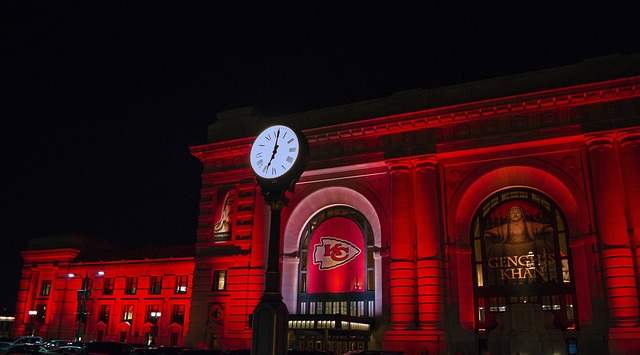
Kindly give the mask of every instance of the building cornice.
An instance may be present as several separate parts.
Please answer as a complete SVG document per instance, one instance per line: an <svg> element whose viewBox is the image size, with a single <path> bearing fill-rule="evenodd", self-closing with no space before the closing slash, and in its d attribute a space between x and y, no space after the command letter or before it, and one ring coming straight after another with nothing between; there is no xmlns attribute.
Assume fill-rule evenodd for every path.
<svg viewBox="0 0 640 355"><path fill-rule="evenodd" d="M50 262L54 262L58 261L69 262L76 258L80 251L81 250L69 248L61 248L59 249L36 250L32 250L20 251L21 255L26 263L39 262L37 263Z"/></svg>
<svg viewBox="0 0 640 355"><path fill-rule="evenodd" d="M558 111L579 106L599 104L632 99L640 97L640 76L627 78L525 94L435 108L366 119L322 127L310 128L303 130L310 144L350 139L374 137L471 122L507 116L523 115L545 111ZM230 141L220 142L192 147L192 154L203 161L248 155L253 137L248 137ZM300 113L296 118L302 120L305 113ZM317 116L323 109L313 113ZM293 120L292 115L286 120Z"/></svg>

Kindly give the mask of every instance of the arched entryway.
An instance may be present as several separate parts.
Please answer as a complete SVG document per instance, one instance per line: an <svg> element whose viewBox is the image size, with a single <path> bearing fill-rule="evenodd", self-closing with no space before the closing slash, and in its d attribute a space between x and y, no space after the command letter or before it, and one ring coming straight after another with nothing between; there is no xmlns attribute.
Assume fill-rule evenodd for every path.
<svg viewBox="0 0 640 355"><path fill-rule="evenodd" d="M464 178L460 180L449 200L448 231L456 236L455 280L457 287L457 307L462 331L456 335L472 334L479 354L499 336L498 347L522 336L522 344L526 344L526 339L534 327L550 329L539 341L546 344L560 354L567 353L568 343L579 337L580 324L584 319L590 328L592 319L592 301L589 294L591 280L583 273L573 275L574 270L586 270L586 259L583 245L589 237L590 210L577 207L588 205L584 190L559 167L544 161L524 158L522 162L530 165L504 166L502 161L486 164L476 170L469 170ZM498 242L507 240L505 236L500 236L498 229L509 229L501 225L507 218L510 208L520 204L527 210L514 211L531 220L545 219L552 228L538 231L529 230L522 246L533 246L532 253L519 254L514 241L509 244L489 243L489 236L485 236L485 230ZM567 251L554 260L553 278L549 275L551 269L537 271L528 268L543 260L536 253L552 243L554 249ZM527 284L529 272L538 277L546 271L546 279L559 285L553 293L551 289L537 293L543 286L534 282ZM503 288L513 276L517 287ZM562 263L570 278L565 284ZM506 267L523 263L522 269ZM560 232L564 238L562 246L557 236ZM526 347L528 353L536 354L540 352ZM532 235L546 233L547 237L541 238ZM508 351L500 347L491 353ZM483 292L479 291L478 282L483 285ZM532 243L528 238L542 239ZM561 312L565 318L562 322Z"/></svg>
<svg viewBox="0 0 640 355"><path fill-rule="evenodd" d="M295 207L288 221L285 233L283 269L283 297L290 313L289 333L290 347L297 348L330 350L338 354L357 349L366 349L371 337L375 317L381 314L380 287L376 287L381 281L379 248L380 242L380 226L375 210L369 201L354 190L342 187L332 187L317 191L305 197Z"/></svg>
<svg viewBox="0 0 640 355"><path fill-rule="evenodd" d="M567 223L563 213L553 201L538 191L526 188L512 188L499 191L488 197L479 207L474 215L471 229L472 269L474 286L475 324L480 340L479 350L494 353L511 353L516 352L534 354L554 353L566 348L562 331L573 330L579 327L574 281Z"/></svg>

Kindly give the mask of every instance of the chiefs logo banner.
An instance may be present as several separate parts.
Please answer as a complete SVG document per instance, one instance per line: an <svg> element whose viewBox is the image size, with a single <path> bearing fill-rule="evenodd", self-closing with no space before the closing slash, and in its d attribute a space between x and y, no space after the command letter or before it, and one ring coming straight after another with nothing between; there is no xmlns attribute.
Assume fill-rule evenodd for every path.
<svg viewBox="0 0 640 355"><path fill-rule="evenodd" d="M348 241L331 237L324 237L320 239L321 244L317 244L314 246L313 261L314 264L319 264L320 270L326 270L335 268L346 264L361 253L360 249Z"/></svg>
<svg viewBox="0 0 640 355"><path fill-rule="evenodd" d="M311 237L308 265L310 265L308 272L308 293L316 293L363 292L364 276L364 239L362 232L356 223L345 217L333 217L320 224Z"/></svg>

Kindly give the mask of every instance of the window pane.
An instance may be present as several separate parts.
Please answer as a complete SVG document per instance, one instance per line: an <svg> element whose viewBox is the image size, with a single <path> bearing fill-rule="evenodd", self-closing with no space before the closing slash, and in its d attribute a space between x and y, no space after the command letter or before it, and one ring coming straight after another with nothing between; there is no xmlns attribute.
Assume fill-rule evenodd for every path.
<svg viewBox="0 0 640 355"><path fill-rule="evenodd" d="M150 280L150 284L149 293L152 294L161 294L162 282L162 277L160 276L152 276Z"/></svg>
<svg viewBox="0 0 640 355"><path fill-rule="evenodd" d="M40 322L44 322L44 321L46 317L46 305L37 305L36 308L37 313L36 314L36 320L38 320Z"/></svg>
<svg viewBox="0 0 640 355"><path fill-rule="evenodd" d="M108 324L110 315L110 305L101 305L100 309L99 320L100 321L106 324Z"/></svg>
<svg viewBox="0 0 640 355"><path fill-rule="evenodd" d="M44 280L42 281L41 292L41 296L49 296L50 294L51 284L51 280Z"/></svg>
<svg viewBox="0 0 640 355"><path fill-rule="evenodd" d="M213 278L212 290L214 291L225 290L226 288L226 277L227 271L225 270L217 270L219 271L214 271Z"/></svg>
<svg viewBox="0 0 640 355"><path fill-rule="evenodd" d="M301 275L300 286L300 292L302 293L306 293L307 291L307 286L306 273L302 273Z"/></svg>
<svg viewBox="0 0 640 355"><path fill-rule="evenodd" d="M218 289L221 290L225 290L226 288L226 271L220 271L218 277Z"/></svg>
<svg viewBox="0 0 640 355"><path fill-rule="evenodd" d="M133 316L134 306L132 305L124 305L123 310L123 321L131 322L133 320Z"/></svg>
<svg viewBox="0 0 640 355"><path fill-rule="evenodd" d="M115 280L114 278L105 278L104 280L104 284L103 295L113 295Z"/></svg>
<svg viewBox="0 0 640 355"><path fill-rule="evenodd" d="M482 264L477 264L476 266L477 284L478 287L484 286L483 273L483 268Z"/></svg>
<svg viewBox="0 0 640 355"><path fill-rule="evenodd" d="M477 300L478 302L478 320L479 322L483 322L486 321L486 316L484 304L484 300L485 299L481 298Z"/></svg>
<svg viewBox="0 0 640 355"><path fill-rule="evenodd" d="M184 325L184 320L185 306L183 305L174 305L173 308L172 319L172 323L175 323L180 325Z"/></svg>
<svg viewBox="0 0 640 355"><path fill-rule="evenodd" d="M138 281L137 277L128 277L127 280L127 284L125 292L127 294L136 294Z"/></svg>
<svg viewBox="0 0 640 355"><path fill-rule="evenodd" d="M188 276L184 275L180 275L182 276L176 276L176 284L175 293L178 294L186 294L187 292L188 280Z"/></svg>

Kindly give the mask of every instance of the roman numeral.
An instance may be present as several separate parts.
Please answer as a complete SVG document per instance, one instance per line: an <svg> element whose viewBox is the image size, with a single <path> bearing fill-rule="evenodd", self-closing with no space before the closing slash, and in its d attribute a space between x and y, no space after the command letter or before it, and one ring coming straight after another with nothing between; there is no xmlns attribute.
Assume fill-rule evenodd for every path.
<svg viewBox="0 0 640 355"><path fill-rule="evenodd" d="M272 169L272 175L276 175L277 174L276 169L274 166Z"/></svg>
<svg viewBox="0 0 640 355"><path fill-rule="evenodd" d="M290 149L289 147L289 152L294 152L298 149L295 147L291 147Z"/></svg>
<svg viewBox="0 0 640 355"><path fill-rule="evenodd" d="M255 155L257 158L261 158L262 157L262 153L264 152L259 152Z"/></svg>
<svg viewBox="0 0 640 355"><path fill-rule="evenodd" d="M259 166L257 167L261 167L263 164L264 163L262 159L260 160L259 160L255 163Z"/></svg>
<svg viewBox="0 0 640 355"><path fill-rule="evenodd" d="M292 138L286 142L288 143L289 144L294 141L294 138Z"/></svg>
<svg viewBox="0 0 640 355"><path fill-rule="evenodd" d="M288 156L286 159L287 162L292 163L293 163L294 160L292 156Z"/></svg>

